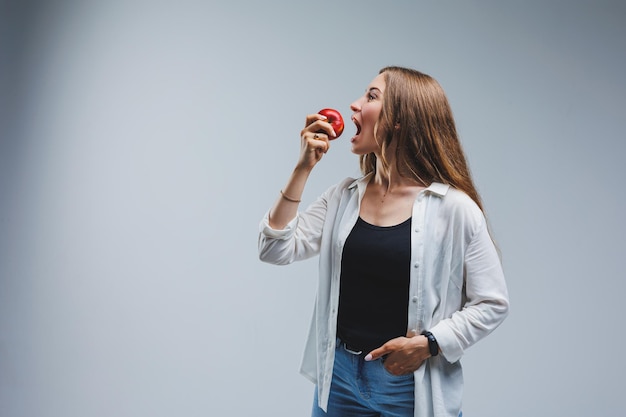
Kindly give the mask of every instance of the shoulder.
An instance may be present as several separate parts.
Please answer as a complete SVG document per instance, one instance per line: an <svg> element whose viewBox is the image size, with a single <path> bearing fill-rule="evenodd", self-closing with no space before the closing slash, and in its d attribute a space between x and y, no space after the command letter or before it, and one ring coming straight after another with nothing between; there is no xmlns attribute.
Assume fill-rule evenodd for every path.
<svg viewBox="0 0 626 417"><path fill-rule="evenodd" d="M447 192L443 197L444 201L448 204L452 206L464 209L471 210L476 210L480 211L480 209L476 203L464 192L455 188L450 186Z"/></svg>
<svg viewBox="0 0 626 417"><path fill-rule="evenodd" d="M456 221L461 221L469 225L478 226L485 222L484 214L477 204L464 192L448 185L447 190L443 193L438 194L438 196L441 200L440 208L443 214Z"/></svg>

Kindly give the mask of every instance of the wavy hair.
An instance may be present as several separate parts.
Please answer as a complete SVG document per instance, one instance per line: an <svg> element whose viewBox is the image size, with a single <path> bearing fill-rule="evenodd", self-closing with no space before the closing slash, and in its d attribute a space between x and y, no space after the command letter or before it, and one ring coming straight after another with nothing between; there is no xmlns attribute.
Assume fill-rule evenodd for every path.
<svg viewBox="0 0 626 417"><path fill-rule="evenodd" d="M376 139L381 145L382 169L389 170L387 158L391 143L395 143L395 165L400 176L412 178L427 186L434 182L447 184L466 193L484 212L482 201L473 181L466 158L459 140L452 112L446 96L440 84L432 77L413 69L391 66L380 70L386 84L382 108L375 132ZM360 156L360 166L363 174L377 171L377 156L373 153Z"/></svg>

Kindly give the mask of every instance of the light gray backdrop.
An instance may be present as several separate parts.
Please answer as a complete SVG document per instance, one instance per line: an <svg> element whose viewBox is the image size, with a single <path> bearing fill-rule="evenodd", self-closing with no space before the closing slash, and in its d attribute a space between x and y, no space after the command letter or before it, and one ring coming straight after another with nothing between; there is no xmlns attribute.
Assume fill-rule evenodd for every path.
<svg viewBox="0 0 626 417"><path fill-rule="evenodd" d="M503 256L512 301L511 317L491 336L469 350L464 359L466 382L464 416L623 416L625 252L624 133L626 129L626 7L623 1L315 1L46 1L4 2L0 11L0 140L0 413L3 417L208 416L307 416L314 387L297 373L315 293L316 259L284 268L259 263L256 246L259 220L277 196L297 157L300 131L305 115L330 105L350 117L349 105L384 65L414 66L436 77L448 93L464 145ZM344 176L358 175L357 160L349 151L350 125L316 169L304 196L305 204Z"/></svg>

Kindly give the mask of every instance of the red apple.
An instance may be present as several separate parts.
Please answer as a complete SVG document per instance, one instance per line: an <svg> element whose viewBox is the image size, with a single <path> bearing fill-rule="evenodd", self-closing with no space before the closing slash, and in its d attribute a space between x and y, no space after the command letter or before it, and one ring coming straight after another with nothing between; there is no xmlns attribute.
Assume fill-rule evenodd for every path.
<svg viewBox="0 0 626 417"><path fill-rule="evenodd" d="M329 139L335 139L339 137L342 133L344 129L344 122L340 112L334 109L326 108L319 111L318 114L325 116L327 118L327 122L330 123L336 134L336 137L329 137Z"/></svg>

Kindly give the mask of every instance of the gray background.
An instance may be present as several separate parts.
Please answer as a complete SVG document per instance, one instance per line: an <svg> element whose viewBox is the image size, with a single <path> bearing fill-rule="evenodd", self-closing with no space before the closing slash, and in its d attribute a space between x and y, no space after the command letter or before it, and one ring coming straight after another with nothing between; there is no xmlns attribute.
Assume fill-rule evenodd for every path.
<svg viewBox="0 0 626 417"><path fill-rule="evenodd" d="M436 77L446 90L456 116L458 128L501 250L512 301L511 315L494 334L466 352L465 416L623 416L625 252L624 133L626 129L626 5L621 1L315 1L255 1L239 2L111 0L107 1L26 1L1 3L0 26L0 415L6 417L163 416L305 416L309 412L313 386L297 373L315 295L316 259L284 268L259 263L256 246L258 221L279 193L296 160L304 116L329 105L350 116L349 106L384 65L415 67ZM358 175L357 158L349 152L350 125L315 170L304 196L305 204L345 176Z"/></svg>

